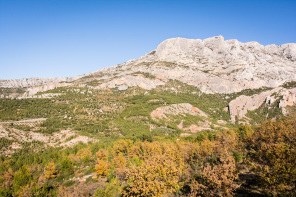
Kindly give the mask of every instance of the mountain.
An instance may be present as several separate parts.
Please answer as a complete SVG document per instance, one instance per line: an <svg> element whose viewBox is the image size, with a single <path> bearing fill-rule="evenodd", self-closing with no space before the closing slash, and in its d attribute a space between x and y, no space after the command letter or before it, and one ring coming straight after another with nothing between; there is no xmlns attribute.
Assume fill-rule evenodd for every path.
<svg viewBox="0 0 296 197"><path fill-rule="evenodd" d="M53 78L45 79L39 78L8 80L0 80L0 87L6 88L6 91L2 90L1 98L8 97L29 98L42 97L42 95L34 96L38 93L43 92L60 87L79 86L89 87L95 89L104 89L108 88L122 90L126 90L132 87L139 87L146 90L150 90L160 86L164 86L173 80L195 87L205 94L233 94L248 90L263 89L264 93L254 96L248 95L242 96L230 102L228 106L230 113L231 121L235 122L235 117L244 118L248 111L257 109L265 102L270 104L274 103L267 101L270 97L274 101L281 97L279 107L283 108L283 113L287 114L286 106L292 106L296 100L295 95L295 89L291 85L296 79L296 43L283 44L279 46L273 45L263 46L256 42L242 43L236 40L225 40L221 35L203 40L197 39L174 38L163 41L157 48L144 56L127 62L84 75L67 78ZM284 88L286 84L290 84L288 89ZM17 94L17 89L22 94ZM45 98L50 95L43 95ZM277 93L276 97L273 95Z"/></svg>
<svg viewBox="0 0 296 197"><path fill-rule="evenodd" d="M290 118L296 111L296 44L273 45L263 46L256 42L242 43L236 40L225 40L221 35L203 40L196 39L174 38L166 40L158 45L156 49L141 57L124 63L83 75L66 78L40 78L0 80L0 196L160 196L164 195L179 196L251 196L292 195L295 190L295 139L295 120ZM270 122L261 125L265 120Z"/></svg>
<svg viewBox="0 0 296 197"><path fill-rule="evenodd" d="M296 43L284 44L279 46L273 45L263 46L256 42L242 43L236 40L225 40L221 35L203 40L196 39L174 38L166 40L159 45L155 50L138 59L128 61L128 62L108 68L89 74L94 76L93 78L99 80L105 80L127 76L136 72L141 72L148 73L154 76L158 79L164 82L169 79L178 80L184 83L195 86L205 93L230 93L239 92L245 89L251 89L265 87L277 87L288 81L296 81L295 75L296 47ZM27 87L62 81L71 82L84 76L78 76L71 78L61 78L43 79L37 78L18 80L0 80L0 87L10 88L15 87ZM139 85L137 82L124 82L117 83L117 86L124 85L128 86ZM109 83L105 83L104 87L115 87L116 81L109 80ZM147 90L162 82L154 79L155 85L150 86L147 80ZM133 81L132 77L125 81Z"/></svg>

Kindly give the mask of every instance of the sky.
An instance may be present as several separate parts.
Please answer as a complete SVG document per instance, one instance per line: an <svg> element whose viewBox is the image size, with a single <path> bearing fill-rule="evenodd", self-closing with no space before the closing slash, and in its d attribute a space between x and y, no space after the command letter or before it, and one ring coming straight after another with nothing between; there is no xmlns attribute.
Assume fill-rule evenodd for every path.
<svg viewBox="0 0 296 197"><path fill-rule="evenodd" d="M215 36L221 35L226 39L237 39L242 42L256 41L263 45L274 44L296 43L296 0L196 0L110 0L106 1L94 0L0 0L0 79L14 79L36 77L69 77L84 74L140 57L153 50L163 41L168 38L181 37L193 39L203 39Z"/></svg>

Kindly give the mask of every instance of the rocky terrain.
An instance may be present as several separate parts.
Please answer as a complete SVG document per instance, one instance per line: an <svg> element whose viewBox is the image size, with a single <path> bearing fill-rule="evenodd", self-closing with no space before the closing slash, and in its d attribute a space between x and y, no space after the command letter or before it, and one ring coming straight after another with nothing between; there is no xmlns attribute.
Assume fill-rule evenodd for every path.
<svg viewBox="0 0 296 197"><path fill-rule="evenodd" d="M38 78L7 80L0 80L0 87L6 88L19 87L27 87L38 86L50 83L67 82L72 82L86 76L94 76L87 81L95 79L104 81L100 87L115 87L114 82L117 85L123 85L130 86L137 85L138 78L129 76L130 75L137 72L149 73L155 77L154 83L151 81L141 81L146 85L142 88L150 89L161 83L156 79L164 81L170 79L175 79L197 87L206 93L229 93L238 92L244 89L266 87L276 87L288 81L296 81L295 75L296 47L295 43L284 44L279 46L273 45L263 46L256 42L242 43L236 40L225 40L221 35L203 40L197 39L174 38L166 40L160 44L155 50L138 59L128 61L126 63L103 69L87 75L68 78L50 78L46 79ZM124 76L126 79L119 80L111 82L115 78L120 78Z"/></svg>
<svg viewBox="0 0 296 197"><path fill-rule="evenodd" d="M274 102L278 101L278 103L277 107L281 108L284 115L287 115L287 111L286 111L285 107L289 106L293 106L296 102L296 89L274 88L276 89L274 89L250 96L246 96L244 95L240 96L233 100L229 103L229 107L231 118L231 120L234 124L235 120L236 115L239 119L244 118L248 111L257 110L261 105L265 104L271 106Z"/></svg>
<svg viewBox="0 0 296 197"><path fill-rule="evenodd" d="M0 87L7 88L24 88L36 86L42 85L50 83L66 82L70 82L77 79L81 78L83 76L74 76L76 77L67 78L67 77L49 78L36 78L20 79L2 80L0 80Z"/></svg>
<svg viewBox="0 0 296 197"><path fill-rule="evenodd" d="M20 126L24 126L33 127L35 131L36 131L41 123L47 119L43 118L40 118L38 119L32 119L17 121L0 122L0 138L3 138L15 141L11 145L0 150L0 154L7 156L11 156L15 151L17 149L21 149L22 147L21 143L26 142L39 142L45 145L44 147L50 146L55 147L70 147L75 145L81 142L86 143L99 141L93 138L92 139L86 136L82 136L78 135L73 131L69 130L63 130L59 132L56 132L52 135L48 135L32 131L25 131L11 127L10 129L9 125Z"/></svg>
<svg viewBox="0 0 296 197"><path fill-rule="evenodd" d="M175 104L168 106L158 108L151 112L151 117L155 119L158 118L162 119L164 118L168 118L167 115L171 115L169 114L176 115L181 115L190 114L196 116L200 116L207 117L207 113L206 115L204 112L188 103L183 103L179 104Z"/></svg>
<svg viewBox="0 0 296 197"><path fill-rule="evenodd" d="M221 35L203 40L195 39L176 38L165 40L154 50L140 58L84 75L67 78L56 78L44 79L40 78L5 80L0 80L0 196L154 196L171 196L182 195L195 190L202 193L189 193L194 196L202 195L209 196L239 196L248 192L247 196L271 196L277 194L264 191L262 184L254 179L266 180L269 186L272 179L277 181L271 188L279 185L279 192L284 188L295 192L295 175L286 169L295 167L294 151L291 141L295 132L295 119L292 115L296 113L296 44L273 45L263 46L256 42L242 43L236 40L225 40ZM259 165L249 163L251 156L258 153L262 154L254 157ZM143 191L134 193L138 187L143 184ZM160 195L146 191L161 191ZM164 186L172 187L166 191L162 191ZM222 184L222 190L213 191ZM284 164L265 166L260 164ZM270 174L272 168L277 169ZM151 182L146 177L152 177ZM285 191L283 195L290 194ZM164 177L167 181L161 181Z"/></svg>
<svg viewBox="0 0 296 197"><path fill-rule="evenodd" d="M177 81L195 88L206 94L216 94L229 95L238 94L238 97L229 96L233 99L224 107L229 113L231 122L234 123L236 118L240 119L244 119L249 111L257 110L264 104L271 105L277 100L277 107L280 108L284 115L289 114L285 107L294 105L296 96L294 86L284 88L279 86L296 81L296 44L292 43L280 45L271 45L263 46L256 42L242 43L236 40L225 40L221 35L203 40L197 39L175 38L166 40L159 44L156 49L140 58L84 75L67 78L52 78L44 79L40 78L5 80L0 80L0 86L3 90L0 98L50 98L62 95L61 93L49 93L48 91L63 87L86 87L90 89L98 90L115 89L121 91L125 91L131 88L138 87L145 90L152 90L158 87L165 87L173 81ZM262 88L267 90L249 95L245 95L239 92L250 89L255 90ZM3 92L17 88L22 89L19 93L13 91L4 94ZM155 109L151 114L157 114L161 108L165 111L166 107ZM177 87L167 87L176 93L178 93ZM183 106L183 110L187 110L188 106ZM161 116L165 117L165 112Z"/></svg>
<svg viewBox="0 0 296 197"><path fill-rule="evenodd" d="M286 44L278 46L274 45L263 46L256 42L241 43L236 40L229 40L225 41L222 35L204 40L179 38L168 39L160 44L157 49L138 59L132 60L122 64L93 73L93 75L97 80L112 80L119 77L128 75L139 72L148 73L159 80L165 81L170 79L174 80L178 80L184 83L192 85L198 88L203 92L208 93L230 93L239 92L245 89L254 89L264 87L277 87L288 81L295 81L296 63L296 44ZM147 89L155 87L153 85ZM110 75L109 79L105 76Z"/></svg>

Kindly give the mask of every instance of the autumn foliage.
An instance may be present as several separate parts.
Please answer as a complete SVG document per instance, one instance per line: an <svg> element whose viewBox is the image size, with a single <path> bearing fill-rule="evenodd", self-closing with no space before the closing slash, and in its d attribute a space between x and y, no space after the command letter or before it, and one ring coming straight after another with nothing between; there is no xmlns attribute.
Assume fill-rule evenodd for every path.
<svg viewBox="0 0 296 197"><path fill-rule="evenodd" d="M295 119L289 119L289 120L274 122L268 122L262 125L257 129L253 135L248 137L248 147L250 155L249 161L252 166L254 171L260 180L261 187L263 187L266 191L275 195L282 193L291 193L295 192L296 174L296 123Z"/></svg>
<svg viewBox="0 0 296 197"><path fill-rule="evenodd" d="M195 143L184 141L180 141L174 142L170 141L160 142L132 142L128 140L123 140L117 141L109 151L100 149L97 153L97 162L96 169L97 175L101 176L114 177L122 188L118 190L122 196L159 196L177 193L191 195L213 195L217 194L226 195L231 195L238 186L235 181L238 177L235 161L231 150L238 149L237 135L234 131L227 133L222 133L216 136L217 140L211 141L206 138L200 143ZM110 155L109 161L105 155Z"/></svg>
<svg viewBox="0 0 296 197"><path fill-rule="evenodd" d="M196 137L185 138L157 137L152 142L144 141L133 141L129 139L120 139L107 144L84 145L80 148L49 163L21 166L15 169L11 168L6 160L0 160L0 196L48 196L49 192L53 196L79 196L83 193L73 178L87 176L86 184L98 184L93 188L92 195L99 196L232 196L242 193L251 196L255 194L274 196L295 196L296 190L296 121L291 119L274 122L267 122L254 129L246 125L239 126L236 130L208 131L198 133Z"/></svg>
<svg viewBox="0 0 296 197"><path fill-rule="evenodd" d="M52 162L46 165L46 169L44 173L45 177L47 180L53 178L55 178L58 172L56 169L56 167L55 163Z"/></svg>

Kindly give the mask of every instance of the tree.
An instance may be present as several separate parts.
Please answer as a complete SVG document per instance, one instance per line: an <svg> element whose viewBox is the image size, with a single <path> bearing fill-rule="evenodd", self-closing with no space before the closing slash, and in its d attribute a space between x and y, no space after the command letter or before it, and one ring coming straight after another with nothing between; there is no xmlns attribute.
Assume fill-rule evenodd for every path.
<svg viewBox="0 0 296 197"><path fill-rule="evenodd" d="M9 168L8 171L5 172L3 177L4 179L4 187L9 188L11 188L13 185L13 176L14 176L13 172L11 168Z"/></svg>
<svg viewBox="0 0 296 197"><path fill-rule="evenodd" d="M46 179L48 180L56 177L58 172L58 170L56 170L56 166L55 163L52 162L46 165L46 169L44 173Z"/></svg>
<svg viewBox="0 0 296 197"><path fill-rule="evenodd" d="M30 172L25 166L22 166L19 171L14 174L13 185L15 191L19 190L21 186L22 187L28 185L32 179Z"/></svg>
<svg viewBox="0 0 296 197"><path fill-rule="evenodd" d="M273 193L274 195L282 193L286 195L295 192L296 172L296 123L295 119L291 119L282 121L274 122L268 122L262 125L256 129L254 135L248 137L247 140L250 157L249 161L253 168L254 173L259 177L261 185L268 193Z"/></svg>
<svg viewBox="0 0 296 197"><path fill-rule="evenodd" d="M97 164L95 165L96 175L97 178L101 176L106 176L108 174L110 167L110 163L109 165L108 161L103 160L99 159L98 158L96 162Z"/></svg>
<svg viewBox="0 0 296 197"><path fill-rule="evenodd" d="M123 196L160 196L166 194L170 194L178 191L183 186L182 177L183 173L184 175L185 165L183 159L178 159L167 157L163 155L157 155L151 157L147 160L141 166L137 166L131 165L130 170L127 174L127 185L122 192Z"/></svg>
<svg viewBox="0 0 296 197"><path fill-rule="evenodd" d="M234 158L230 155L225 155L220 158L220 163L216 165L207 163L204 165L202 165L196 177L192 182L191 187L192 192L191 195L196 196L204 195L205 196L232 196L234 190L240 186L234 181L238 178L238 173L236 167Z"/></svg>
<svg viewBox="0 0 296 197"><path fill-rule="evenodd" d="M108 158L108 151L104 149L100 148L102 149L98 149L100 150L96 153L97 158L101 160L107 160Z"/></svg>

